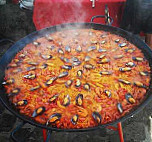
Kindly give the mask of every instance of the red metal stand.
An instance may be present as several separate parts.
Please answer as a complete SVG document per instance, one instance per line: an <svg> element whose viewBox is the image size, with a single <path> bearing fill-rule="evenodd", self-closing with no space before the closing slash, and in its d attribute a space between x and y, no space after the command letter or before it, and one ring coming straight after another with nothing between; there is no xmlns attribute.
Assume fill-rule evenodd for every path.
<svg viewBox="0 0 152 142"><path fill-rule="evenodd" d="M109 126L108 125L107 129L115 130L113 131L118 131L120 140L120 142L124 142L123 134L121 122L120 121L117 125L117 127ZM43 142L46 142L47 138L47 130L45 129L41 130L43 131Z"/></svg>

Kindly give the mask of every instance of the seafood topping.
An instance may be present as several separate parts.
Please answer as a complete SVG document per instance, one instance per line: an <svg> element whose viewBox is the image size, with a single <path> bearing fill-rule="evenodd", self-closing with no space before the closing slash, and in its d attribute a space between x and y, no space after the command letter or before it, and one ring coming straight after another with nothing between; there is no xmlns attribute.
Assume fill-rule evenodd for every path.
<svg viewBox="0 0 152 142"><path fill-rule="evenodd" d="M115 41L117 44L120 40L121 39L116 39Z"/></svg>
<svg viewBox="0 0 152 142"><path fill-rule="evenodd" d="M103 40L99 43L104 44L107 42L104 40Z"/></svg>
<svg viewBox="0 0 152 142"><path fill-rule="evenodd" d="M108 90L106 90L104 91L106 95L110 98L111 96L111 92Z"/></svg>
<svg viewBox="0 0 152 142"><path fill-rule="evenodd" d="M86 69L94 69L95 67L91 64L85 64L84 67Z"/></svg>
<svg viewBox="0 0 152 142"><path fill-rule="evenodd" d="M41 55L42 58L46 60L53 58L52 57L52 55Z"/></svg>
<svg viewBox="0 0 152 142"><path fill-rule="evenodd" d="M60 47L58 50L59 55L60 54L64 54L64 52Z"/></svg>
<svg viewBox="0 0 152 142"><path fill-rule="evenodd" d="M106 52L108 50L104 49L98 49L98 52Z"/></svg>
<svg viewBox="0 0 152 142"><path fill-rule="evenodd" d="M124 50L129 53L132 53L136 50L133 48L129 48Z"/></svg>
<svg viewBox="0 0 152 142"><path fill-rule="evenodd" d="M55 46L53 45L48 45L47 48L51 50L55 49Z"/></svg>
<svg viewBox="0 0 152 142"><path fill-rule="evenodd" d="M33 43L36 47L40 45L42 43L37 42L33 42Z"/></svg>
<svg viewBox="0 0 152 142"><path fill-rule="evenodd" d="M83 51L82 50L82 47L80 45L76 47L76 51L79 52Z"/></svg>
<svg viewBox="0 0 152 142"><path fill-rule="evenodd" d="M34 91L40 88L40 86L38 85L36 86L31 88L30 91Z"/></svg>
<svg viewBox="0 0 152 142"><path fill-rule="evenodd" d="M74 62L78 62L80 60L76 57L72 57L71 60Z"/></svg>
<svg viewBox="0 0 152 142"><path fill-rule="evenodd" d="M35 70L37 68L34 66L30 66L32 67L27 67L27 71Z"/></svg>
<svg viewBox="0 0 152 142"><path fill-rule="evenodd" d="M46 110L44 106L40 107L35 110L34 111L32 115L32 117L35 117L39 115L42 115L45 111Z"/></svg>
<svg viewBox="0 0 152 142"><path fill-rule="evenodd" d="M26 100L20 100L22 101L19 101L13 105L17 106L22 106L27 105L28 101Z"/></svg>
<svg viewBox="0 0 152 142"><path fill-rule="evenodd" d="M71 118L71 122L75 125L77 124L78 119L78 115L77 114L75 115Z"/></svg>
<svg viewBox="0 0 152 142"><path fill-rule="evenodd" d="M82 70L78 70L77 73L77 75L80 79L82 77L83 71Z"/></svg>
<svg viewBox="0 0 152 142"><path fill-rule="evenodd" d="M2 83L2 85L9 85L14 83L16 81L12 78L9 79Z"/></svg>
<svg viewBox="0 0 152 142"><path fill-rule="evenodd" d="M91 57L90 56L86 56L84 60L86 62L90 61Z"/></svg>
<svg viewBox="0 0 152 142"><path fill-rule="evenodd" d="M77 62L72 63L72 66L79 66L81 63L81 61L77 61Z"/></svg>
<svg viewBox="0 0 152 142"><path fill-rule="evenodd" d="M20 58L24 58L26 56L24 54L20 54L19 56Z"/></svg>
<svg viewBox="0 0 152 142"><path fill-rule="evenodd" d="M118 79L118 81L127 85L131 85L131 82L121 79Z"/></svg>
<svg viewBox="0 0 152 142"><path fill-rule="evenodd" d="M130 67L134 67L136 64L132 62L128 62L127 64L126 62L126 66Z"/></svg>
<svg viewBox="0 0 152 142"><path fill-rule="evenodd" d="M150 74L146 71L143 71L139 72L141 76L148 76Z"/></svg>
<svg viewBox="0 0 152 142"><path fill-rule="evenodd" d="M49 100L50 103L55 102L59 95L60 94L56 94L52 96Z"/></svg>
<svg viewBox="0 0 152 142"><path fill-rule="evenodd" d="M58 78L60 78L68 76L68 72L63 72L59 74Z"/></svg>
<svg viewBox="0 0 152 142"><path fill-rule="evenodd" d="M89 47L88 47L87 51L89 52L95 50L96 50L96 46L91 46Z"/></svg>
<svg viewBox="0 0 152 142"><path fill-rule="evenodd" d="M69 59L64 57L60 57L61 60L66 63L69 63Z"/></svg>
<svg viewBox="0 0 152 142"><path fill-rule="evenodd" d="M29 79L35 79L36 77L37 76L33 73L28 73L30 74L24 75L24 78Z"/></svg>
<svg viewBox="0 0 152 142"><path fill-rule="evenodd" d="M138 81L135 81L134 84L135 86L143 88L147 88L147 86L142 83Z"/></svg>
<svg viewBox="0 0 152 142"><path fill-rule="evenodd" d="M34 65L35 66L39 64L36 62L28 62L29 65Z"/></svg>
<svg viewBox="0 0 152 142"><path fill-rule="evenodd" d="M46 39L49 41L53 41L53 38L51 36L47 35L46 34Z"/></svg>
<svg viewBox="0 0 152 142"><path fill-rule="evenodd" d="M58 78L56 77L52 77L48 80L47 80L45 84L48 86L54 83L54 81Z"/></svg>
<svg viewBox="0 0 152 142"><path fill-rule="evenodd" d="M100 124L102 120L102 119L101 115L97 112L93 112L92 115L92 116L94 119L96 123Z"/></svg>
<svg viewBox="0 0 152 142"><path fill-rule="evenodd" d="M140 61L138 62L144 61L144 58L138 57L133 57L131 58L135 61Z"/></svg>
<svg viewBox="0 0 152 142"><path fill-rule="evenodd" d="M87 82L86 84L84 84L83 88L88 91L90 90L90 86Z"/></svg>
<svg viewBox="0 0 152 142"><path fill-rule="evenodd" d="M117 107L118 111L122 114L123 113L123 109L121 103L117 103Z"/></svg>
<svg viewBox="0 0 152 142"><path fill-rule="evenodd" d="M126 93L125 97L128 102L132 104L134 104L136 102L132 95L130 93Z"/></svg>
<svg viewBox="0 0 152 142"><path fill-rule="evenodd" d="M65 46L65 51L69 52L70 54L71 50L70 46Z"/></svg>
<svg viewBox="0 0 152 142"><path fill-rule="evenodd" d="M68 65L64 65L63 64L62 69L71 70L72 68L72 66Z"/></svg>
<svg viewBox="0 0 152 142"><path fill-rule="evenodd" d="M100 74L103 75L111 75L113 73L109 71L101 71Z"/></svg>
<svg viewBox="0 0 152 142"><path fill-rule="evenodd" d="M76 87L80 87L81 85L81 83L79 79L76 79L75 87L76 85Z"/></svg>
<svg viewBox="0 0 152 142"><path fill-rule="evenodd" d="M101 55L97 58L102 59L106 56L105 55Z"/></svg>
<svg viewBox="0 0 152 142"><path fill-rule="evenodd" d="M76 97L76 105L81 106L82 106L83 102L83 94L78 94Z"/></svg>
<svg viewBox="0 0 152 142"><path fill-rule="evenodd" d="M68 106L70 103L70 97L71 96L67 95L64 97L63 104L64 106Z"/></svg>
<svg viewBox="0 0 152 142"><path fill-rule="evenodd" d="M120 42L119 47L124 47L128 44L126 43L121 43Z"/></svg>
<svg viewBox="0 0 152 142"><path fill-rule="evenodd" d="M8 95L9 96L13 96L19 94L20 90L20 88L16 88L12 90Z"/></svg>
<svg viewBox="0 0 152 142"><path fill-rule="evenodd" d="M103 59L102 59L96 62L99 64L102 64L110 62L110 60L106 58L105 58Z"/></svg>
<svg viewBox="0 0 152 142"><path fill-rule="evenodd" d="M14 74L17 73L21 72L23 70L20 68L18 68L12 71Z"/></svg>
<svg viewBox="0 0 152 142"><path fill-rule="evenodd" d="M55 113L51 115L48 120L46 124L47 125L54 123L55 123L60 120L61 116L61 114L59 113Z"/></svg>
<svg viewBox="0 0 152 142"><path fill-rule="evenodd" d="M7 67L12 68L18 67L18 64L14 63L12 63Z"/></svg>
<svg viewBox="0 0 152 142"><path fill-rule="evenodd" d="M48 67L48 64L45 64L44 62L44 64L39 67L39 68L44 69Z"/></svg>
<svg viewBox="0 0 152 142"><path fill-rule="evenodd" d="M113 59L120 59L124 57L123 55L118 55L113 57L115 58Z"/></svg>
<svg viewBox="0 0 152 142"><path fill-rule="evenodd" d="M120 71L122 72L131 71L131 68L130 67L127 67L123 68L119 68L119 72Z"/></svg>
<svg viewBox="0 0 152 142"><path fill-rule="evenodd" d="M73 82L73 80L69 80L65 82L65 85L67 88L71 86Z"/></svg>

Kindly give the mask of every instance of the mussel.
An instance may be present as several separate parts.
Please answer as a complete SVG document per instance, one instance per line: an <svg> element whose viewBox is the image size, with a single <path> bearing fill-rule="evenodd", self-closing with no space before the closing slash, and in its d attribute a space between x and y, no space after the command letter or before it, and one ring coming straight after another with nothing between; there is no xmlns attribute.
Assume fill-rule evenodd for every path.
<svg viewBox="0 0 152 142"><path fill-rule="evenodd" d="M89 52L95 50L96 50L96 46L91 46L89 47L88 47L87 51Z"/></svg>
<svg viewBox="0 0 152 142"><path fill-rule="evenodd" d="M24 54L20 54L19 56L20 58L24 58L26 56Z"/></svg>
<svg viewBox="0 0 152 142"><path fill-rule="evenodd" d="M33 42L33 45L37 46L36 47L40 45L42 43L38 42Z"/></svg>
<svg viewBox="0 0 152 142"><path fill-rule="evenodd" d="M65 86L68 88L72 85L73 81L74 80L69 80L65 82Z"/></svg>
<svg viewBox="0 0 152 142"><path fill-rule="evenodd" d="M59 55L60 54L64 54L64 52L60 47L58 50Z"/></svg>
<svg viewBox="0 0 152 142"><path fill-rule="evenodd" d="M113 57L115 58L113 59L120 59L124 57L124 55L118 55Z"/></svg>
<svg viewBox="0 0 152 142"><path fill-rule="evenodd" d="M118 79L118 81L127 85L131 85L131 82L127 81L123 79Z"/></svg>
<svg viewBox="0 0 152 142"><path fill-rule="evenodd" d="M77 76L80 78L82 78L83 71L82 70L78 70L77 72Z"/></svg>
<svg viewBox="0 0 152 142"><path fill-rule="evenodd" d="M117 107L118 111L122 114L123 113L123 109L121 103L117 103Z"/></svg>
<svg viewBox="0 0 152 142"><path fill-rule="evenodd" d="M48 60L52 58L54 56L50 55L45 55L41 54L41 57L46 60Z"/></svg>
<svg viewBox="0 0 152 142"><path fill-rule="evenodd" d="M135 80L134 85L141 88L147 88L147 86L142 83L138 81L136 81Z"/></svg>
<svg viewBox="0 0 152 142"><path fill-rule="evenodd" d="M104 44L107 42L104 40L103 40L99 43Z"/></svg>
<svg viewBox="0 0 152 142"><path fill-rule="evenodd" d="M132 95L130 93L126 93L125 96L126 99L129 103L134 104L136 102Z"/></svg>
<svg viewBox="0 0 152 142"><path fill-rule="evenodd" d="M82 47L80 45L76 47L76 51L79 52L83 51L82 50Z"/></svg>
<svg viewBox="0 0 152 142"><path fill-rule="evenodd" d="M71 51L71 50L70 46L65 46L65 51L70 53Z"/></svg>
<svg viewBox="0 0 152 142"><path fill-rule="evenodd" d="M63 106L68 106L70 103L70 96L68 95L67 94L64 98L63 102Z"/></svg>
<svg viewBox="0 0 152 142"><path fill-rule="evenodd" d="M72 68L72 66L70 65L64 65L63 64L62 69L71 70Z"/></svg>
<svg viewBox="0 0 152 142"><path fill-rule="evenodd" d="M90 89L90 85L87 83L85 83L83 87L85 90L89 91Z"/></svg>
<svg viewBox="0 0 152 142"><path fill-rule="evenodd" d="M12 63L7 67L12 68L18 67L18 64L16 63Z"/></svg>
<svg viewBox="0 0 152 142"><path fill-rule="evenodd" d="M129 67L125 67L123 68L119 68L119 71L123 72L130 71L131 71L131 68Z"/></svg>
<svg viewBox="0 0 152 142"><path fill-rule="evenodd" d="M81 83L79 79L76 79L75 87L76 85L76 87L80 87L81 85Z"/></svg>
<svg viewBox="0 0 152 142"><path fill-rule="evenodd" d="M53 45L48 45L47 48L51 50L55 49L56 47Z"/></svg>
<svg viewBox="0 0 152 142"><path fill-rule="evenodd" d="M104 49L100 49L102 48L98 49L98 52L106 52L108 50Z"/></svg>
<svg viewBox="0 0 152 142"><path fill-rule="evenodd" d="M136 64L132 62L129 62L125 64L127 65L125 66L130 67L134 67Z"/></svg>
<svg viewBox="0 0 152 142"><path fill-rule="evenodd" d="M37 68L34 66L30 66L32 67L27 67L27 71L35 70Z"/></svg>
<svg viewBox="0 0 152 142"><path fill-rule="evenodd" d="M91 57L90 56L86 56L84 60L86 62L90 61Z"/></svg>
<svg viewBox="0 0 152 142"><path fill-rule="evenodd" d="M55 80L57 80L57 77L52 77L48 80L47 80L45 84L48 86L54 83Z"/></svg>
<svg viewBox="0 0 152 142"><path fill-rule="evenodd" d="M138 73L142 76L148 76L149 75L148 71L142 71Z"/></svg>
<svg viewBox="0 0 152 142"><path fill-rule="evenodd" d="M144 61L144 58L140 57L133 57L131 58L135 61L139 61L140 62Z"/></svg>
<svg viewBox="0 0 152 142"><path fill-rule="evenodd" d="M120 40L121 39L116 39L115 41L117 44Z"/></svg>
<svg viewBox="0 0 152 142"><path fill-rule="evenodd" d="M42 86L38 85L36 86L31 88L30 91L34 91L40 88Z"/></svg>
<svg viewBox="0 0 152 142"><path fill-rule="evenodd" d="M82 106L83 102L83 94L78 94L76 97L76 105L81 106Z"/></svg>
<svg viewBox="0 0 152 142"><path fill-rule="evenodd" d="M102 59L105 57L105 54L104 54L102 55L101 55L97 58Z"/></svg>
<svg viewBox="0 0 152 142"><path fill-rule="evenodd" d="M44 69L48 67L48 64L45 63L43 64L38 68L43 69Z"/></svg>
<svg viewBox="0 0 152 142"><path fill-rule="evenodd" d="M1 84L3 85L9 85L14 83L15 82L14 78L10 78L8 79Z"/></svg>
<svg viewBox="0 0 152 142"><path fill-rule="evenodd" d="M81 61L76 61L78 62L74 62L73 61L72 66L79 66L81 63Z"/></svg>
<svg viewBox="0 0 152 142"><path fill-rule="evenodd" d="M96 123L100 124L102 120L102 119L101 115L97 112L93 112L92 115L92 116L94 119Z"/></svg>
<svg viewBox="0 0 152 142"><path fill-rule="evenodd" d="M66 63L69 63L69 59L64 57L60 57L61 60Z"/></svg>
<svg viewBox="0 0 152 142"><path fill-rule="evenodd" d="M110 98L111 96L111 92L108 90L106 90L104 91L106 95Z"/></svg>
<svg viewBox="0 0 152 142"><path fill-rule="evenodd" d="M18 106L22 106L27 105L28 101L26 100L22 100L17 102L13 105Z"/></svg>
<svg viewBox="0 0 152 142"><path fill-rule="evenodd" d="M103 75L111 75L113 73L109 71L101 71L100 74Z"/></svg>
<svg viewBox="0 0 152 142"><path fill-rule="evenodd" d="M23 70L20 68L18 68L12 71L12 73L15 73L13 74L21 72Z"/></svg>
<svg viewBox="0 0 152 142"><path fill-rule="evenodd" d="M90 40L91 44L97 44L99 42L95 40L91 40L91 42Z"/></svg>
<svg viewBox="0 0 152 142"><path fill-rule="evenodd" d="M124 47L128 44L126 43L121 43L120 42L119 47Z"/></svg>
<svg viewBox="0 0 152 142"><path fill-rule="evenodd" d="M49 41L53 41L53 37L52 37L48 35L46 35L46 39Z"/></svg>
<svg viewBox="0 0 152 142"><path fill-rule="evenodd" d="M51 103L55 102L59 95L60 94L56 94L54 95L49 99L49 103Z"/></svg>
<svg viewBox="0 0 152 142"><path fill-rule="evenodd" d="M37 76L33 73L28 73L30 74L24 75L24 78L29 79L35 79L36 77Z"/></svg>
<svg viewBox="0 0 152 142"><path fill-rule="evenodd" d="M34 65L35 66L39 64L40 63L34 62L28 62L29 65Z"/></svg>
<svg viewBox="0 0 152 142"><path fill-rule="evenodd" d="M110 62L110 60L106 58L105 58L103 59L102 59L96 62L99 64L102 64Z"/></svg>
<svg viewBox="0 0 152 142"><path fill-rule="evenodd" d="M125 51L129 53L132 53L136 50L133 48L129 48L125 50Z"/></svg>
<svg viewBox="0 0 152 142"><path fill-rule="evenodd" d="M16 88L12 90L11 91L8 95L9 97L12 96L19 94L20 90L20 88Z"/></svg>
<svg viewBox="0 0 152 142"><path fill-rule="evenodd" d="M55 113L51 115L48 120L46 124L47 125L55 123L60 120L61 116L61 114L59 113Z"/></svg>
<svg viewBox="0 0 152 142"><path fill-rule="evenodd" d="M42 115L45 111L46 110L44 106L38 108L33 112L32 117L35 117L39 115Z"/></svg>
<svg viewBox="0 0 152 142"><path fill-rule="evenodd" d="M91 64L85 64L83 67L86 69L94 69L96 67Z"/></svg>
<svg viewBox="0 0 152 142"><path fill-rule="evenodd" d="M71 118L71 122L75 125L77 124L78 120L78 115L77 114L75 115Z"/></svg>
<svg viewBox="0 0 152 142"><path fill-rule="evenodd" d="M68 76L68 72L63 72L59 74L58 78L60 78Z"/></svg>
<svg viewBox="0 0 152 142"><path fill-rule="evenodd" d="M71 58L72 62L78 62L80 60L76 57L73 57Z"/></svg>

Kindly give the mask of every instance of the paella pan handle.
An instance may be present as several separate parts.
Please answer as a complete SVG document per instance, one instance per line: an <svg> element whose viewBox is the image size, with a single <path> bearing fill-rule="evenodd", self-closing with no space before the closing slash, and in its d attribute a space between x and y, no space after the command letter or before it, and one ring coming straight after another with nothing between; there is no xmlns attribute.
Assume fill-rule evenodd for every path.
<svg viewBox="0 0 152 142"><path fill-rule="evenodd" d="M106 18L111 19L109 21L111 22L108 22L108 25L111 26L113 22L113 18L109 16L109 17L104 16L106 15L95 15L97 16L93 16L91 19L92 24L94 20L94 19L99 18Z"/></svg>
<svg viewBox="0 0 152 142"><path fill-rule="evenodd" d="M14 136L16 132L20 130L26 123L27 122L23 122L21 123L12 131L10 135L11 139L15 142L22 142L19 140Z"/></svg>
<svg viewBox="0 0 152 142"><path fill-rule="evenodd" d="M12 44L16 43L12 40L8 39L0 39L0 43L5 42L11 42Z"/></svg>

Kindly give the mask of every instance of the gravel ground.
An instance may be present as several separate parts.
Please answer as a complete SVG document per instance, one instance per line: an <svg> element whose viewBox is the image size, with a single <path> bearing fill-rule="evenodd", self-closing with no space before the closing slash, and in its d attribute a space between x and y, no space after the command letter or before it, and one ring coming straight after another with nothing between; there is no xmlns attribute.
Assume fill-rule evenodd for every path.
<svg viewBox="0 0 152 142"><path fill-rule="evenodd" d="M0 39L4 38L8 38L13 40L16 41L25 36L33 31L35 31L35 29L34 25L32 21L32 12L20 10L18 6L18 5L11 4L10 1L7 1L7 4L3 6L0 6ZM125 141L126 142L151 142L150 126L150 122L149 118L152 114L152 100L146 108L145 108L140 112L134 116L122 123ZM99 130L88 132L69 133L65 132L53 132L51 136L51 141L54 142L78 142L76 141L83 142L119 142L119 138L118 133L107 129L99 129ZM10 133L17 125L21 123L21 121L12 114L9 112L0 104L0 142L13 142L10 138ZM42 134L42 130L39 128L27 124L18 132L17 132L15 136L18 137L19 141L30 142L41 142L43 141ZM6 43L1 43L0 46L0 56L2 56L5 52L11 45L12 44Z"/></svg>

